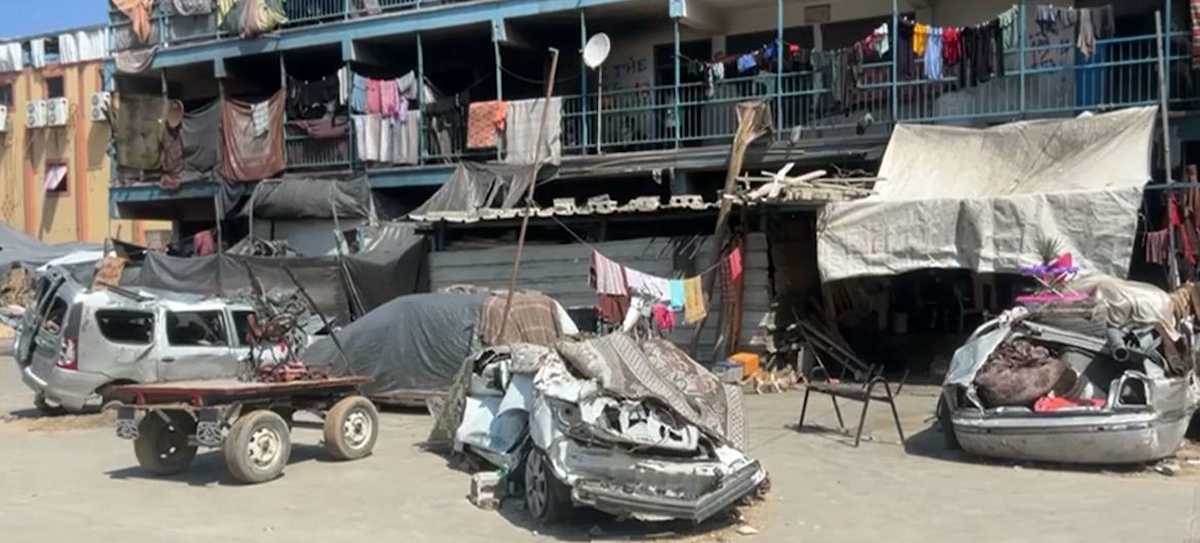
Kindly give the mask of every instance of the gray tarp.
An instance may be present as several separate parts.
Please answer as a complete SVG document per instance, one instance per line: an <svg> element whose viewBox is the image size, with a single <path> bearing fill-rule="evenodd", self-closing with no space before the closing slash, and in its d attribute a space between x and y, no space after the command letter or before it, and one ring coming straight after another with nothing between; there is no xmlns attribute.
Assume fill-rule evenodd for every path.
<svg viewBox="0 0 1200 543"><path fill-rule="evenodd" d="M372 377L373 381L362 389L367 395L384 395L403 391L440 392L447 389L469 355L480 346L476 329L485 296L474 294L451 294L439 293L405 296L391 301L337 332L339 341L346 350L349 366L342 360L334 343L328 338L315 343L302 353L302 359L311 367L330 367L335 374L351 374Z"/></svg>
<svg viewBox="0 0 1200 543"><path fill-rule="evenodd" d="M34 239L0 222L0 270L6 270L14 264L18 264L35 267L75 252L84 251L100 251L100 245L76 242L56 245L50 245Z"/></svg>
<svg viewBox="0 0 1200 543"><path fill-rule="evenodd" d="M368 226L367 244L360 253L346 256L347 267L359 292L364 311L370 311L397 297L429 290L430 278L427 263L429 244L424 236L416 232L414 225L401 223L384 223L380 226Z"/></svg>
<svg viewBox="0 0 1200 543"><path fill-rule="evenodd" d="M207 174L213 171L220 163L221 136L220 127L221 110L216 100L206 105L186 112L182 126L181 135L183 141L185 168L185 178L191 178L201 174Z"/></svg>
<svg viewBox="0 0 1200 543"><path fill-rule="evenodd" d="M415 220L432 221L447 217L465 217L476 216L481 209L502 209L522 206L535 172L535 166L498 165L461 162L448 180L435 194L409 215ZM556 168L541 168L538 172L539 183L555 176Z"/></svg>
<svg viewBox="0 0 1200 543"><path fill-rule="evenodd" d="M1045 237L1057 239L1085 271L1124 277L1131 259L1143 189L1150 176L1150 156L1156 109L1133 108L1100 115L1073 119L1019 122L983 130L943 126L899 125L895 129L880 168L878 194L859 201L832 203L821 212L818 229L818 262L823 282L859 276L890 275L925 268L962 268L983 272L1014 271L1038 261L1038 242Z"/></svg>
<svg viewBox="0 0 1200 543"><path fill-rule="evenodd" d="M251 196L254 218L291 220L300 219L331 219L335 217L344 219L369 217L371 206L371 190L366 175L353 179L341 180L310 178L287 178L265 181L258 184ZM251 213L248 208L243 214Z"/></svg>

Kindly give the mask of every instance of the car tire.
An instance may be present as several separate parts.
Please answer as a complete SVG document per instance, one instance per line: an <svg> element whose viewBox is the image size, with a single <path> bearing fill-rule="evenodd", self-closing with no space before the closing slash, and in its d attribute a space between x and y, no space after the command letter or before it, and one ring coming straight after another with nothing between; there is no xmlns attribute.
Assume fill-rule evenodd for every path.
<svg viewBox="0 0 1200 543"><path fill-rule="evenodd" d="M288 423L278 414L269 410L257 410L244 415L233 424L223 446L223 453L228 471L236 481L248 484L256 484L274 479L282 473L290 458L291 444Z"/></svg>
<svg viewBox="0 0 1200 543"><path fill-rule="evenodd" d="M948 450L954 451L961 450L954 428L949 406L943 396L939 396L936 412L943 438L944 447Z"/></svg>
<svg viewBox="0 0 1200 543"><path fill-rule="evenodd" d="M572 509L570 488L555 475L545 452L533 446L527 455L524 464L524 480L527 511L534 520L543 525L549 525L563 518Z"/></svg>
<svg viewBox="0 0 1200 543"><path fill-rule="evenodd" d="M60 406L51 405L45 397L44 394L36 393L33 400L34 407L38 410L39 413L45 416L60 416L66 414L66 410L64 407Z"/></svg>
<svg viewBox="0 0 1200 543"><path fill-rule="evenodd" d="M372 402L363 396L350 396L339 401L326 413L324 421L324 446L331 456L338 460L354 460L370 455L378 437L379 425L378 411Z"/></svg>
<svg viewBox="0 0 1200 543"><path fill-rule="evenodd" d="M135 454L141 467L156 476L172 475L186 470L191 464L197 452L197 446L189 444L189 437L195 434L197 424L195 419L187 412L179 411L152 412L147 413L140 422L138 428L138 436L134 443Z"/></svg>

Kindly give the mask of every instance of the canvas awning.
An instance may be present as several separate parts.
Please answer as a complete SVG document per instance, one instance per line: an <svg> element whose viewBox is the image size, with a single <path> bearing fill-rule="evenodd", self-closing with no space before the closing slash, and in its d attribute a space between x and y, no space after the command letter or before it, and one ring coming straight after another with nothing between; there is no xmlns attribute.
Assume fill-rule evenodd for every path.
<svg viewBox="0 0 1200 543"><path fill-rule="evenodd" d="M1038 261L1038 242L1049 237L1060 242L1062 250L1070 251L1084 271L1125 277L1130 263L1144 186L1150 179L1150 160L1156 109L1149 106L1072 119L1019 122L986 129L916 125L897 125L881 164L877 194L863 200L833 203L822 211L818 224L818 265L824 282L862 276L892 275L925 268L968 269L983 272L1013 272Z"/></svg>

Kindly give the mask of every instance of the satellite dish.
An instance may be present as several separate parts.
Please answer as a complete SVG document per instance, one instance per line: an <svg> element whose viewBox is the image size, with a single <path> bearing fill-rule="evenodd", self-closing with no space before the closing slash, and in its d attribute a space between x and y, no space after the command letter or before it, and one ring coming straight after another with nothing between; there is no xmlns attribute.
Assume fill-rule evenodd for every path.
<svg viewBox="0 0 1200 543"><path fill-rule="evenodd" d="M583 53L583 59L585 64L591 69L595 69L604 63L610 53L611 45L609 37L604 33L599 33L592 36L585 45Z"/></svg>

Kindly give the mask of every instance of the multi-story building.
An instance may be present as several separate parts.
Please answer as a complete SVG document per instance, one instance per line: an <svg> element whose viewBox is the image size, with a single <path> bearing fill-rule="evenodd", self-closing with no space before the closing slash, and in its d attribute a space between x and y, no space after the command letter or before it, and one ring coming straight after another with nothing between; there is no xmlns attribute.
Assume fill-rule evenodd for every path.
<svg viewBox="0 0 1200 543"><path fill-rule="evenodd" d="M734 104L751 98L770 104L775 138L761 162L796 161L872 169L895 122L946 123L980 125L1158 103L1160 94L1155 16L1162 11L1168 32L1165 52L1167 101L1177 114L1173 135L1175 165L1183 164L1199 129L1186 115L1200 100L1188 39L1192 21L1184 1L1080 0L1065 3L1062 18L1094 9L1094 43L1081 39L1078 19L1059 19L1027 0L579 0L286 0L240 0L263 14L278 6L287 22L249 39L232 22L245 18L237 2L160 2L142 18L113 9L110 28L118 69L115 90L123 94L163 94L182 103L189 115L222 98L261 101L282 89L288 96L283 168L271 175L367 176L376 194L402 211L420 202L448 178L456 160L506 160L530 148L518 139L534 134L526 119L510 119L506 144L474 147L464 122L473 103L501 100L511 103L541 97L550 70L548 48L559 50L554 96L561 98L561 113L551 115L551 133L561 141L561 164L550 196L714 194L724 174L730 140L735 130ZM364 144L377 145L347 115L349 97L322 95L341 71L387 82L411 74L427 90L408 93L420 135L410 149L389 158L364 152ZM160 189L155 172L123 169L111 187L114 209L121 217L176 220L182 234L210 226L222 185L204 176L185 177L177 190ZM988 61L977 48L969 60L971 74L948 64L940 70L941 56L889 54L882 49L913 48L913 36L905 32L877 33L883 28L913 28L907 21L947 28L998 22L1004 28ZM612 48L599 70L586 67L581 53L589 38L603 31ZM306 107L328 99L337 130L313 130ZM981 72L975 62L991 63Z"/></svg>
<svg viewBox="0 0 1200 543"><path fill-rule="evenodd" d="M110 164L108 152L110 136L106 117L93 115L93 99L103 109L104 64L107 53L105 27L75 29L0 41L0 184L0 214L7 225L45 242L100 241L112 237L144 243L169 232L170 223L114 220L109 208Z"/></svg>

